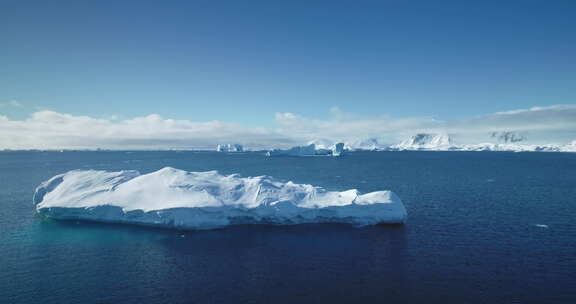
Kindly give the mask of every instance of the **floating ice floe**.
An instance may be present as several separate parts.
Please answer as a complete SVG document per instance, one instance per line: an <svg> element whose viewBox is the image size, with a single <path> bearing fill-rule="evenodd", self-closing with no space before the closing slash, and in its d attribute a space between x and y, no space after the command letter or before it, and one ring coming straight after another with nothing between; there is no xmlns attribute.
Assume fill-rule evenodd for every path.
<svg viewBox="0 0 576 304"><path fill-rule="evenodd" d="M122 171L114 172L90 170L77 170L58 175L44 182L36 189L33 200L38 213L49 218L68 220L80 220L147 225L183 229L209 229L241 224L260 224L287 225L305 223L346 223L359 226L387 223L392 224L405 222L407 214L402 201L392 191L379 191L363 194L354 189L340 192L326 190L311 185L282 182L266 176L242 178L237 175L222 175L215 171L201 172L188 172L168 167L148 174L141 174L136 171Z"/></svg>

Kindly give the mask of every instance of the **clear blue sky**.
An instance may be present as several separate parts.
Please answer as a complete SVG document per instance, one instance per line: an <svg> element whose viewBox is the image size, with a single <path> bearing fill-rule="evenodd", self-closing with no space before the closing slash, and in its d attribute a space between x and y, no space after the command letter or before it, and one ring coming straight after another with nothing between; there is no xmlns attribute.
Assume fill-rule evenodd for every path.
<svg viewBox="0 0 576 304"><path fill-rule="evenodd" d="M389 115L394 117L427 116L449 119L528 107L573 103L576 96L576 1L385 1L49 1L1 0L0 5L0 100L19 100L26 106L16 109L0 109L7 116L23 116L39 107L72 114L99 117L115 114L125 118L155 113L177 119L235 121L250 125L269 125L277 112L291 112L310 117L325 118L332 106L363 115Z"/></svg>

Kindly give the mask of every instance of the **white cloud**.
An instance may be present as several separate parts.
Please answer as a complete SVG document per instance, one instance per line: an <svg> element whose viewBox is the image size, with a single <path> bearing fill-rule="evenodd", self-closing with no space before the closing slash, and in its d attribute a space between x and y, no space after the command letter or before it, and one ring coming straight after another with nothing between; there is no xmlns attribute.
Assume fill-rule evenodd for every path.
<svg viewBox="0 0 576 304"><path fill-rule="evenodd" d="M545 143L560 142L576 138L576 105L555 105L544 107L534 107L527 109L520 109L486 115L464 120L451 122L446 125L452 133L458 133L467 134L473 137L475 134L491 132L510 131L522 132L528 134L528 138L540 143Z"/></svg>
<svg viewBox="0 0 576 304"><path fill-rule="evenodd" d="M425 132L434 133L450 133L458 143L470 143L489 142L494 140L489 136L493 132L511 131L520 132L528 137L528 142L539 143L561 143L576 139L576 105L554 105L545 107L535 107L528 109L521 109L450 121L442 121L427 117L400 118L380 117L359 117L336 108L331 109L332 118L327 120L320 120L310 119L290 113L276 113L276 120L280 126L281 133L291 134L296 138L310 140L320 138L335 140L352 141L364 138L375 137L386 143L396 143L402 139L413 134Z"/></svg>
<svg viewBox="0 0 576 304"><path fill-rule="evenodd" d="M123 120L98 119L86 116L76 116L50 111L40 111L34 113L28 118L24 120L11 120L4 116L0 116L0 148L23 149L35 148L40 149L47 149L70 148L74 149L91 148L134 149L200 148L212 148L216 143L239 142L258 148L262 143L295 144L274 131L262 128L246 128L238 124L218 121L198 122L183 120L166 119L156 114Z"/></svg>
<svg viewBox="0 0 576 304"><path fill-rule="evenodd" d="M292 113L277 113L275 117L278 126L274 128L247 127L233 122L211 121L202 122L168 119L156 114L128 119L121 119L117 117L97 118L86 116L77 116L46 110L33 113L26 119L16 121L0 114L0 148L21 149L100 148L125 149L154 149L187 148L211 149L218 143L241 143L254 149L274 147L285 147L303 143L315 139L326 139L336 141L353 141L370 137L375 137L386 143L396 143L406 137L419 132L449 132L461 143L469 143L491 141L490 133L497 131L512 131L523 132L528 138L542 143L567 142L576 139L576 105L557 105L546 107L538 107L502 112L460 120L442 121L427 117L393 118L385 116L363 117L334 108L330 109L331 118L322 120L308 118Z"/></svg>
<svg viewBox="0 0 576 304"><path fill-rule="evenodd" d="M523 114L536 112L555 111L560 111L571 110L576 109L576 105L571 105L567 104L565 105L555 105L543 107L534 107L527 109L521 109L494 113L494 115L508 115Z"/></svg>
<svg viewBox="0 0 576 304"><path fill-rule="evenodd" d="M280 127L280 132L284 134L290 134L296 138L307 140L311 140L321 138L344 141L352 141L369 137L377 137L384 141L395 142L410 133L420 131L439 131L442 127L442 122L431 118L412 118L394 119L386 117L381 117L361 118L349 113L345 113L340 110L335 111L331 110L333 118L326 120L309 119L304 117L298 116L292 113L276 113L276 121Z"/></svg>

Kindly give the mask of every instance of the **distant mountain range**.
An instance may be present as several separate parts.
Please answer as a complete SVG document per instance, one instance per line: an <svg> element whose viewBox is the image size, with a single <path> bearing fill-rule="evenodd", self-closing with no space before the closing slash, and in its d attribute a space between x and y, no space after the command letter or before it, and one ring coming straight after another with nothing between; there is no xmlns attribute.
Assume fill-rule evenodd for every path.
<svg viewBox="0 0 576 304"><path fill-rule="evenodd" d="M502 151L525 152L576 152L576 140L569 144L528 144L524 143L528 138L524 135L516 132L508 131L503 132L496 132L490 133L490 137L496 139L495 143L490 142L474 144L459 144L455 143L451 136L445 133L419 133L409 137L398 144L392 145L381 144L377 138L370 138L344 144L347 150L391 151ZM322 142L324 146L329 147L330 145L329 141L313 141L316 142Z"/></svg>

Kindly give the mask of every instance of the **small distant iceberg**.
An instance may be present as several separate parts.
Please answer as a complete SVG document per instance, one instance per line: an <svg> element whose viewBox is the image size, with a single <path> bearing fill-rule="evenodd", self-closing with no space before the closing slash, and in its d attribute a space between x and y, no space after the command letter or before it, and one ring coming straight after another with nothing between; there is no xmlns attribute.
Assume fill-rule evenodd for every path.
<svg viewBox="0 0 576 304"><path fill-rule="evenodd" d="M270 150L265 154L268 156L342 156L345 150L344 147L344 143L337 143L328 148L323 148L317 147L315 143L310 144L305 146L296 146L289 149L276 149Z"/></svg>
<svg viewBox="0 0 576 304"><path fill-rule="evenodd" d="M215 171L190 172L167 167L145 175L133 170L112 172L92 170L76 170L54 176L37 187L33 200L38 214L50 218L64 220L84 220L101 222L133 224L183 229L210 229L243 224L289 225L307 223L344 223L358 226L404 223L407 217L406 210L400 198L390 191L379 191L362 194L354 189L340 192L332 191L306 184L297 184L290 182L282 182L266 176L244 178L237 175L222 175Z"/></svg>
<svg viewBox="0 0 576 304"><path fill-rule="evenodd" d="M238 144L228 144L224 145L218 144L216 150L218 152L244 152L244 149L242 145Z"/></svg>
<svg viewBox="0 0 576 304"><path fill-rule="evenodd" d="M341 156L344 152L345 151L344 147L344 143L338 143L334 145L332 149L332 156Z"/></svg>

